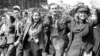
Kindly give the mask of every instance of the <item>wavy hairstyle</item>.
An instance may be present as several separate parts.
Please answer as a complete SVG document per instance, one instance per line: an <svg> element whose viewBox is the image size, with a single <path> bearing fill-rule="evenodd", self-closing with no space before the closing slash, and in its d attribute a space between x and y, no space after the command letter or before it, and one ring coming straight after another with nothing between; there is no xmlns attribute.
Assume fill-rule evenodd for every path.
<svg viewBox="0 0 100 56"><path fill-rule="evenodd" d="M33 15L31 17L31 23L35 23L34 22L33 16L35 12L33 12ZM37 13L41 16L41 13L37 11L36 13ZM43 20L40 18L41 19L37 22L41 22Z"/></svg>

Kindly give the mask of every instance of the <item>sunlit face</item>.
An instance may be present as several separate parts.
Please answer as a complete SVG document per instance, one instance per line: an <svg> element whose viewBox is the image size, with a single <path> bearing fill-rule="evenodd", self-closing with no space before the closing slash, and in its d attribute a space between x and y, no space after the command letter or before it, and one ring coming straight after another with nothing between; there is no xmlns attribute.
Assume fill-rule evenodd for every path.
<svg viewBox="0 0 100 56"><path fill-rule="evenodd" d="M50 8L50 13L54 14L53 15L57 14L58 10L58 5L51 5Z"/></svg>
<svg viewBox="0 0 100 56"><path fill-rule="evenodd" d="M19 16L20 14L21 13L17 10L13 10L14 16Z"/></svg>
<svg viewBox="0 0 100 56"><path fill-rule="evenodd" d="M39 21L41 16L40 15L38 12L34 12L33 17L34 22L38 22Z"/></svg>
<svg viewBox="0 0 100 56"><path fill-rule="evenodd" d="M87 18L88 17L87 13L83 12L78 12L78 15L79 19L83 20Z"/></svg>

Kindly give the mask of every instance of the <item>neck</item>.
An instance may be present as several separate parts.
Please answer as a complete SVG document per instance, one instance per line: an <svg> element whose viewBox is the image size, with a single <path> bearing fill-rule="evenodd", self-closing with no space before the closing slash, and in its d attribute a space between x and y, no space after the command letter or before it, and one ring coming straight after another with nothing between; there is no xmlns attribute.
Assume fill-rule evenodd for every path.
<svg viewBox="0 0 100 56"><path fill-rule="evenodd" d="M84 23L84 20L79 20L79 23L82 24Z"/></svg>
<svg viewBox="0 0 100 56"><path fill-rule="evenodd" d="M40 23L40 19L38 22L34 22L33 20L32 24L36 24Z"/></svg>
<svg viewBox="0 0 100 56"><path fill-rule="evenodd" d="M85 20L78 20L78 24L82 24L86 23Z"/></svg>

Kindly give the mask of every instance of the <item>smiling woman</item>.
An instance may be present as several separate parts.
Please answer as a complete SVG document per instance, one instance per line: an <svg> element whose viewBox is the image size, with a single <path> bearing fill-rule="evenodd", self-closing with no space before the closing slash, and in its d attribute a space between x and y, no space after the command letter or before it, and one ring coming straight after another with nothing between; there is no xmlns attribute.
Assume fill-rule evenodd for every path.
<svg viewBox="0 0 100 56"><path fill-rule="evenodd" d="M32 18L31 19L31 23L25 25L28 27L25 28L24 39L24 54L22 55L26 56L29 55L37 56L41 56L42 55L41 51L42 52L43 49L44 51L44 41L42 28L43 26L42 25L41 16L40 12L34 12ZM27 50L26 51L26 49L27 49ZM30 54L30 53L31 53L32 54Z"/></svg>
<svg viewBox="0 0 100 56"><path fill-rule="evenodd" d="M33 17L34 23L39 22L41 15L39 12L34 12Z"/></svg>

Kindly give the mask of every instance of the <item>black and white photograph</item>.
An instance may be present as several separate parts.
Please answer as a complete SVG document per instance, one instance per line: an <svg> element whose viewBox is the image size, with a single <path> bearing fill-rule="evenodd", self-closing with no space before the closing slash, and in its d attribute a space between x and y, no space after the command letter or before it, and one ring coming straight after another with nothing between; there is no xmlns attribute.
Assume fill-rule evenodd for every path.
<svg viewBox="0 0 100 56"><path fill-rule="evenodd" d="M100 18L100 0L0 0L0 56L100 56Z"/></svg>

